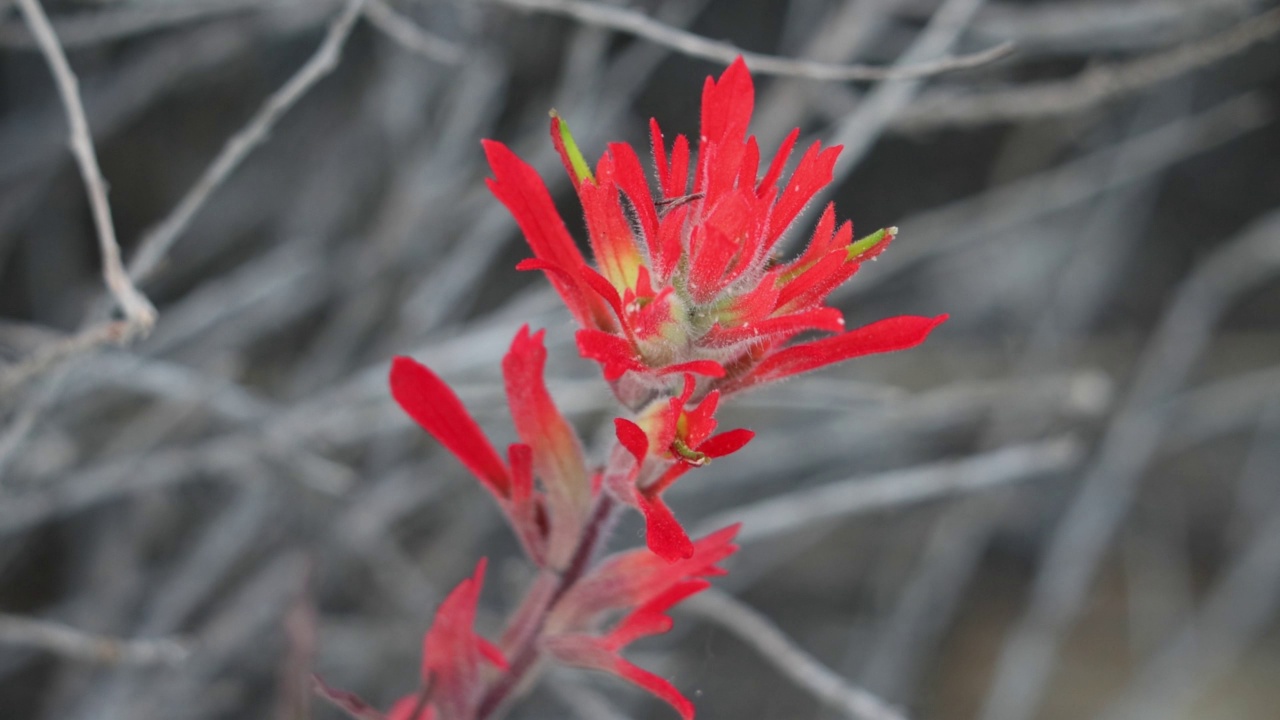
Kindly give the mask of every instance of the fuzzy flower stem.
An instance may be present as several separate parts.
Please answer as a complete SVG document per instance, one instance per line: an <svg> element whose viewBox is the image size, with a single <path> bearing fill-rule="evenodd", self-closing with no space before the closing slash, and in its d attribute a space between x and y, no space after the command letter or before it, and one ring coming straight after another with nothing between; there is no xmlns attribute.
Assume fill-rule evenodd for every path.
<svg viewBox="0 0 1280 720"><path fill-rule="evenodd" d="M601 543L605 540L618 503L606 492L602 492L596 502L569 564L560 576L550 599L536 612L535 630L526 634L519 647L511 653L512 660L506 672L498 678L486 693L476 714L476 720L485 720L493 716L512 695L536 664L539 657L538 642L546 618L562 598L586 572Z"/></svg>

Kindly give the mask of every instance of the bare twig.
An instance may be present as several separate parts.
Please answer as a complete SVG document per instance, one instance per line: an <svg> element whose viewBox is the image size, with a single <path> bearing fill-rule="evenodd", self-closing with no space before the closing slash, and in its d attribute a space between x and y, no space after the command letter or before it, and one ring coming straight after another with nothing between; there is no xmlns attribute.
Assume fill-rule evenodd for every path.
<svg viewBox="0 0 1280 720"><path fill-rule="evenodd" d="M130 324L126 321L117 321L92 326L79 332L56 341L40 349L30 357L4 370L0 377L0 397L4 396L38 376L67 360L108 344L125 342L131 333Z"/></svg>
<svg viewBox="0 0 1280 720"><path fill-rule="evenodd" d="M845 480L723 511L701 521L696 534L702 534L735 522L744 524L737 541L745 543L813 527L823 521L863 513L899 507L912 503L1002 486L1068 469L1079 460L1083 449L1073 439L1061 438L1007 448L968 458Z"/></svg>
<svg viewBox="0 0 1280 720"><path fill-rule="evenodd" d="M922 80L918 77L905 82L880 84L868 93L859 104L856 111L840 122L831 139L831 144L844 146L833 176L835 186L839 185L856 167L893 118L915 98L922 85ZM945 0L932 16L928 24L899 58L894 67L908 68L922 59L949 50L969 25L986 0Z"/></svg>
<svg viewBox="0 0 1280 720"><path fill-rule="evenodd" d="M297 0L197 0L193 2L170 3L165 2L121 3L120 9L78 13L70 17L60 17L54 21L55 30L64 48L73 49L225 16L250 11L265 11L281 8L302 8L308 4ZM38 41L16 24L12 25L0 25L0 47L32 47Z"/></svg>
<svg viewBox="0 0 1280 720"><path fill-rule="evenodd" d="M1232 28L1196 43L1181 44L1172 49L1122 63L1095 66L1073 78L983 93L962 93L952 90L938 90L923 97L895 121L895 127L910 131L1001 122L1014 122L1084 111L1116 98L1171 79L1243 51L1280 33L1280 8L1245 21Z"/></svg>
<svg viewBox="0 0 1280 720"><path fill-rule="evenodd" d="M124 268L116 236L106 189L78 89L78 81L54 32L39 0L19 0L19 6L54 76L70 127L70 144L89 196L101 251L103 278L112 295L120 305L129 323L124 340L128 339L136 332L145 335L156 322L156 310L149 300L137 290Z"/></svg>
<svg viewBox="0 0 1280 720"><path fill-rule="evenodd" d="M872 81L923 78L984 65L1009 55L1014 49L1012 43L1006 43L972 54L890 67L862 65L839 65L803 60L798 60L745 51L729 43L714 40L664 24L636 11L583 0L488 0L505 6L569 17L582 22L630 34L670 48L685 55L728 64L741 55L755 74L796 77L824 81Z"/></svg>
<svg viewBox="0 0 1280 720"><path fill-rule="evenodd" d="M158 268L164 256L208 199L250 153L255 148L265 140L278 120L318 82L337 67L345 43L367 0L347 0L342 12L333 20L323 41L308 61L280 88L268 98L248 124L229 139L219 154L169 215L143 237L137 253L129 265L129 275L137 281L144 281Z"/></svg>
<svg viewBox="0 0 1280 720"><path fill-rule="evenodd" d="M1249 226L1241 235L1204 261L1182 286L1144 352L1135 384L1122 408L1104 436L1099 453L1081 479L1081 489L1057 529L1038 572L1028 610L1006 642L983 715L988 720L1022 720L1034 715L1055 663L1062 637L1078 617L1095 573L1117 527L1131 504L1140 478L1158 448L1170 418L1158 405L1181 387L1211 340L1213 329L1233 299L1280 271L1280 213L1273 213Z"/></svg>
<svg viewBox="0 0 1280 720"><path fill-rule="evenodd" d="M384 0L368 0L364 10L364 16L373 25L389 37L407 49L434 61L449 64L456 64L462 60L462 48L455 43L427 32L393 8Z"/></svg>
<svg viewBox="0 0 1280 720"><path fill-rule="evenodd" d="M190 648L178 640L166 639L127 640L83 632L59 623L0 613L0 643L45 650L70 659L100 664L171 665L184 661L190 655Z"/></svg>
<svg viewBox="0 0 1280 720"><path fill-rule="evenodd" d="M1274 114L1261 97L1251 93L1231 98L1203 111L1178 118L1133 138L1012 182L990 188L980 195L931 209L901 221L902 237L912 237L916 242L898 247L877 266L877 272L844 287L855 293L869 292L898 277L901 272L941 253L971 251L974 244L1012 231L1027 223L1073 206L1169 168L1172 164L1205 152L1273 122ZM1121 155L1130 161L1113 173L1106 172Z"/></svg>
<svg viewBox="0 0 1280 720"><path fill-rule="evenodd" d="M1250 544L1224 573L1192 620L1179 632L1173 635L1142 670L1131 687L1100 716L1106 720L1156 720L1182 716L1196 696L1220 677L1274 623L1276 610L1280 605L1280 515L1276 515L1258 531Z"/></svg>
<svg viewBox="0 0 1280 720"><path fill-rule="evenodd" d="M851 684L801 648L767 618L745 604L718 590L710 589L681 604L680 611L694 614L727 630L752 647L781 673L826 705L839 709L845 716L859 720L904 720L906 716L869 691Z"/></svg>

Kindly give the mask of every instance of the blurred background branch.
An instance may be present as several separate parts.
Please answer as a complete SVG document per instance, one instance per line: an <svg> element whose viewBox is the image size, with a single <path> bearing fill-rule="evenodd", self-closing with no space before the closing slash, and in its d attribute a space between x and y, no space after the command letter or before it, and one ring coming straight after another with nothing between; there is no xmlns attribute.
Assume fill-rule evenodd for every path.
<svg viewBox="0 0 1280 720"><path fill-rule="evenodd" d="M505 141L541 172L579 240L576 201L545 133L549 107L566 117L589 156L616 140L644 146L651 115L670 132L697 133L701 82L741 51L759 77L754 129L767 156L789 130L846 146L829 199L862 230L899 225L900 239L839 298L851 326L903 312L953 317L927 345L905 355L869 359L738 398L723 409L722 425L753 427L756 441L668 494L679 516L702 530L745 521L732 573L636 659L689 691L705 717L774 719L872 717L1027 719L1273 717L1277 705L1280 417L1280 131L1280 9L1270 0L489 0L21 0L0 3L0 716L65 720L277 717L334 717L300 700L293 678L311 663L328 680L382 703L415 684L419 641L436 601L485 554L493 560L481 628L489 632L529 577L491 507L457 466L395 410L384 388L388 357L411 353L449 380L497 442L511 440L498 362L520 324L548 327L552 392L591 445L616 410L591 366L577 358L568 318L542 282L511 269L527 252L510 218L485 190L481 137ZM666 717L648 699L592 675L555 671L511 717ZM634 545L640 525L623 522L617 543ZM149 336L141 332L150 302L159 313Z"/></svg>

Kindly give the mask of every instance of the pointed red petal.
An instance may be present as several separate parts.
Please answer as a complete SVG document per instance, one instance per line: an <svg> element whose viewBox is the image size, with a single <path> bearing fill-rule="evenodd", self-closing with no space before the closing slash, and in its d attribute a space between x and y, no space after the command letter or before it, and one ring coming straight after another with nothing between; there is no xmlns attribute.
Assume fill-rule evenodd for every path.
<svg viewBox="0 0 1280 720"><path fill-rule="evenodd" d="M631 226L623 212L620 202L619 189L615 181L614 159L607 154L600 162L595 183L584 183L578 189L591 244L597 264L602 273L619 292L636 287L638 271L642 261Z"/></svg>
<svg viewBox="0 0 1280 720"><path fill-rule="evenodd" d="M558 661L571 666L597 670L615 675L636 685L668 703L679 712L684 720L691 720L694 716L694 707L679 691L667 681L624 660L615 650L608 647L605 639L581 633L571 633L548 637L543 643L544 649Z"/></svg>
<svg viewBox="0 0 1280 720"><path fill-rule="evenodd" d="M399 356L393 360L390 375L390 388L393 397L404 411L451 452L484 484L498 497L505 498L510 495L510 480L507 469L491 444L453 391L428 368L407 357Z"/></svg>
<svg viewBox="0 0 1280 720"><path fill-rule="evenodd" d="M802 311L821 303L833 290L851 277L858 268L858 264L846 262L847 253L842 247L832 251L781 288L777 300L776 314L789 314Z"/></svg>
<svg viewBox="0 0 1280 720"><path fill-rule="evenodd" d="M767 190L774 187L779 179L786 162L798 139L800 132L799 128L795 128L787 135L773 159L768 170L757 186L756 191L758 196L763 196Z"/></svg>
<svg viewBox="0 0 1280 720"><path fill-rule="evenodd" d="M613 143L608 146L614 161L616 184L629 201L636 214L650 257L657 250L659 221L652 194L639 159L633 149L625 143Z"/></svg>
<svg viewBox="0 0 1280 720"><path fill-rule="evenodd" d="M865 355L903 350L917 345L924 341L930 332L947 319L946 314L932 318L915 316L902 316L886 319L840 335L788 348L767 357L734 389L775 380Z"/></svg>
<svg viewBox="0 0 1280 720"><path fill-rule="evenodd" d="M790 337L805 331L816 330L831 332L838 332L844 329L843 315L838 309L825 307L780 317L773 317L760 321L735 327L723 328L717 325L704 337L704 341L710 346L725 347L751 340L764 340L781 336Z"/></svg>
<svg viewBox="0 0 1280 720"><path fill-rule="evenodd" d="M671 608L689 597L710 587L712 583L700 578L696 578L677 583L628 614L607 636L609 646L620 649L640 638L668 632L674 623L666 614Z"/></svg>
<svg viewBox="0 0 1280 720"><path fill-rule="evenodd" d="M620 444L630 452L638 464L642 464L648 455L649 445L647 434L635 422L622 418L615 418L614 422L616 436Z"/></svg>
<svg viewBox="0 0 1280 720"><path fill-rule="evenodd" d="M571 271L586 263L558 214L547 188L535 170L504 145L496 141L484 140L482 144L495 178L486 182L493 194L508 208L537 257ZM593 313L591 308L582 306L580 296L569 289L563 281L553 275L552 282L580 324L590 326Z"/></svg>
<svg viewBox="0 0 1280 720"><path fill-rule="evenodd" d="M738 550L733 541L741 525L735 524L712 533L694 542L694 552L692 557L671 564L648 549L637 549L621 552L606 558L566 594L554 612L556 619L569 622L576 618L593 617L602 612L642 605L686 578L715 575L715 565Z"/></svg>
<svg viewBox="0 0 1280 720"><path fill-rule="evenodd" d="M683 720L693 720L695 716L695 708L692 702L682 695L671 683L659 676L618 657L614 671L619 676L647 691L669 704L679 713Z"/></svg>
<svg viewBox="0 0 1280 720"><path fill-rule="evenodd" d="M425 635L422 674L424 684L429 683L432 688L432 703L444 717L471 717L483 691L481 660L486 660L505 667L506 661L497 649L475 633L473 628L487 560L481 558L472 577L463 581L448 594L438 608L431 627Z"/></svg>
<svg viewBox="0 0 1280 720"><path fill-rule="evenodd" d="M722 457L734 453L749 443L755 434L752 430L739 428L715 435L699 445L696 449L712 458Z"/></svg>
<svg viewBox="0 0 1280 720"><path fill-rule="evenodd" d="M585 358L593 360L601 364L606 380L613 381L618 379L629 370L641 371L645 369L631 345L625 339L602 331L591 329L578 330L575 335L580 355Z"/></svg>
<svg viewBox="0 0 1280 720"><path fill-rule="evenodd" d="M717 378L725 376L725 369L720 363L710 360L697 360L663 367L657 371L659 375L665 375L682 373L699 375L712 378Z"/></svg>
<svg viewBox="0 0 1280 720"><path fill-rule="evenodd" d="M831 182L835 163L841 148L837 146L821 150L819 143L815 141L806 151L776 204L770 222L768 237L771 245L780 237L816 192Z"/></svg>
<svg viewBox="0 0 1280 720"><path fill-rule="evenodd" d="M495 667L501 670L506 670L509 666L507 660L499 647L485 638L477 637L477 645L481 655L485 660Z"/></svg>
<svg viewBox="0 0 1280 720"><path fill-rule="evenodd" d="M651 496L640 492L639 497L642 511L646 520L646 539L648 547L656 554L669 562L691 558L694 553L694 547L688 536L666 504L656 495Z"/></svg>
<svg viewBox="0 0 1280 720"><path fill-rule="evenodd" d="M718 80L706 79L702 97L701 124L702 147L710 143L719 146L743 143L752 113L754 102L754 91L752 79L742 58L738 57L722 74ZM698 181L702 182L707 166L707 159L700 154L699 161Z"/></svg>
<svg viewBox="0 0 1280 720"><path fill-rule="evenodd" d="M436 716L434 709L429 706L425 708L421 707L421 698L417 695L409 695L398 700L387 713L386 720L433 720Z"/></svg>
<svg viewBox="0 0 1280 720"><path fill-rule="evenodd" d="M502 363L506 392L514 423L521 441L533 448L534 470L550 493L561 493L577 504L585 505L589 499L588 478L583 459L582 446L574 430L555 405L546 387L543 377L547 354L543 341L544 331L531 334L527 325L520 329Z"/></svg>
<svg viewBox="0 0 1280 720"><path fill-rule="evenodd" d="M684 134L678 134L673 144L667 176L663 181L663 193L666 198L677 198L685 196L689 181L690 147L688 139Z"/></svg>
<svg viewBox="0 0 1280 720"><path fill-rule="evenodd" d="M835 204L830 201L824 208L815 227L810 240L802 255L787 265L784 277L792 277L808 268L832 251L835 247L833 240L836 224Z"/></svg>

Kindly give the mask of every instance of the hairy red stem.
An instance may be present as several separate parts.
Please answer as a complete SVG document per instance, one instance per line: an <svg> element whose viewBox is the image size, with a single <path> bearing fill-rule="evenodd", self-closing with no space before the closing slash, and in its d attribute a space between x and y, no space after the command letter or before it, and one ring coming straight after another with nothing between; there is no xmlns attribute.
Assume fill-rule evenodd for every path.
<svg viewBox="0 0 1280 720"><path fill-rule="evenodd" d="M563 597L585 573L600 544L607 537L606 529L616 506L615 502L607 492L602 492L584 528L582 536L568 565L561 575L555 590L538 614L534 632L527 633L520 647L516 649L506 672L495 681L483 698L477 711L476 720L485 720L498 710L517 688L529 671L535 666L539 655L537 645L545 619Z"/></svg>

